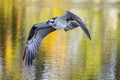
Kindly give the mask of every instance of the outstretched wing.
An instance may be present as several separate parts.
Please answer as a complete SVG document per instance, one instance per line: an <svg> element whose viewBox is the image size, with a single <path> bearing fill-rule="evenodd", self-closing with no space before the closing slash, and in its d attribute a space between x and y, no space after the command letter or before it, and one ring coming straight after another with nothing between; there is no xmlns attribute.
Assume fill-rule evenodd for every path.
<svg viewBox="0 0 120 80"><path fill-rule="evenodd" d="M70 20L68 19L75 20L78 24L83 30L85 32L89 39L91 39L90 33L89 32L87 28L86 27L86 26L79 17L72 13L68 11L67 10L66 16L67 14L68 20Z"/></svg>
<svg viewBox="0 0 120 80"><path fill-rule="evenodd" d="M23 56L23 60L25 60L25 64L29 66L30 65L32 65L32 62L35 56L35 55L37 52L39 48L41 42L44 37L51 32L57 30L55 29L51 26L48 25L44 23L45 24L40 23L42 24L37 24L33 26L29 34L28 40L26 44L25 50Z"/></svg>

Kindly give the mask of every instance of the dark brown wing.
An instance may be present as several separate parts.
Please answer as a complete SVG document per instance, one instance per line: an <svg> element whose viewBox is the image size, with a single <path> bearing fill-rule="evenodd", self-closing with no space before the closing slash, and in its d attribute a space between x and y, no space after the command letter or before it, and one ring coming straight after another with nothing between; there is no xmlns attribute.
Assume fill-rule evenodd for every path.
<svg viewBox="0 0 120 80"><path fill-rule="evenodd" d="M29 35L28 40L26 44L26 46L23 57L23 60L25 60L25 64L29 66L30 65L32 65L32 62L35 56L35 55L37 52L39 48L40 44L42 40L45 36L53 31L57 30L53 28L53 27L46 24L36 24L38 25L34 25L31 30Z"/></svg>
<svg viewBox="0 0 120 80"><path fill-rule="evenodd" d="M72 13L68 11L67 10L66 16L67 14L68 20L70 20L68 19L75 20L82 29L86 34L89 39L91 39L90 33L89 32L87 28L86 27L86 26L79 17Z"/></svg>

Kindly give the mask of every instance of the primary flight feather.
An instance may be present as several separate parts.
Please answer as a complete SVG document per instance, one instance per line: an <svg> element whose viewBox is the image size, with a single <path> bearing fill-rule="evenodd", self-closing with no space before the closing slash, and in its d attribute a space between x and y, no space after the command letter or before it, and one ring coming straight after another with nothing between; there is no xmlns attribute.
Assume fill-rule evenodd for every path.
<svg viewBox="0 0 120 80"><path fill-rule="evenodd" d="M82 29L90 40L91 38L89 32L85 25L80 18L71 12L67 11L66 13L61 16L49 19L48 21L41 23L33 25L32 29L30 31L26 44L25 50L23 56L23 60L25 60L25 64L29 66L30 65L32 65L32 62L35 56L35 55L39 49L39 47L41 43L42 39L50 33L56 30L59 30L64 29L66 31L71 30L79 26L79 27L83 28Z"/></svg>

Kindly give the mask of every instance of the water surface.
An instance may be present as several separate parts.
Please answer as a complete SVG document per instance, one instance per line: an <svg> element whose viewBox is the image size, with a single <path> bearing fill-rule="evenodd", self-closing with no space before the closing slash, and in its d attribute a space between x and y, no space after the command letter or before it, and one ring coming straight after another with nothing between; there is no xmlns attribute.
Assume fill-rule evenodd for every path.
<svg viewBox="0 0 120 80"><path fill-rule="evenodd" d="M89 3L73 2L69 2L63 1L65 2L54 1L50 3L49 1L45 2L45 1L40 2L39 0L25 1L26 2L22 1L11 0L7 1L7 0L2 1L0 0L0 80L119 80L120 72L120 36L119 38L120 32L120 8L119 3L115 3L95 4L88 2ZM74 13L80 17L86 25L91 34L92 40L89 40L86 36L84 32L79 28L66 32L63 30L58 30L54 32L53 32L46 37L44 38L32 66L30 67L25 66L22 57L24 50L28 34L33 24L39 23L45 21L50 18L53 17L61 15L68 10Z"/></svg>

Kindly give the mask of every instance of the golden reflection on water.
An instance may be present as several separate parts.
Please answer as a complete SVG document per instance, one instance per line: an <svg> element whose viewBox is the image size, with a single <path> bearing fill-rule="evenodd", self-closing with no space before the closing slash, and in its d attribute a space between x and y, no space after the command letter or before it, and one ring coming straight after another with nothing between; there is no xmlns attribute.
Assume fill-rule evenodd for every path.
<svg viewBox="0 0 120 80"><path fill-rule="evenodd" d="M89 8L82 7L84 8L75 7L75 5L67 7L68 4L64 5L66 3L62 4L65 6L59 6L59 0L53 0L49 6L43 4L45 3L46 4L45 0L40 2L42 2L43 3L42 7L38 0L29 1L27 0L25 2L21 0L16 1L10 0L9 1L5 0L4 1L0 1L0 11L1 9L0 16L0 70L0 79L3 80L31 80L35 79L35 80L39 79L46 80L44 79L51 80L90 80L100 80L105 79L105 80L109 79L114 80L115 78L119 80L119 74L120 76L119 67L120 67L119 60L120 62L119 55L119 46L120 48L119 43L120 42L119 37L119 32L120 12L118 8L108 8L108 7L104 9L101 7ZM82 18L90 32L92 37L91 41L88 39L80 28L77 28L71 31L65 32L64 30L58 31L53 32L43 39L39 52L38 52L35 60L33 66L29 67L27 67L23 66L22 55L25 46L25 42L32 25L41 22L45 21L49 18L57 16L62 14L67 10L69 10L73 12ZM75 3L75 2L71 0L70 5ZM61 4L63 0L60 0ZM96 1L97 4L100 1ZM18 4L22 4L20 5L18 7ZM65 1L68 2L67 0ZM32 3L29 2L34 2Z"/></svg>

